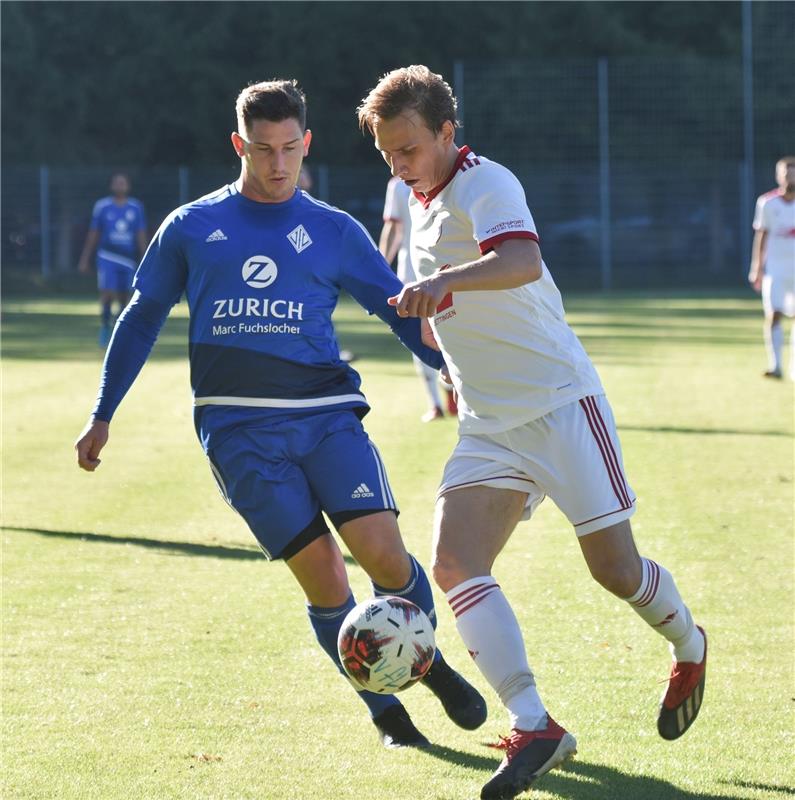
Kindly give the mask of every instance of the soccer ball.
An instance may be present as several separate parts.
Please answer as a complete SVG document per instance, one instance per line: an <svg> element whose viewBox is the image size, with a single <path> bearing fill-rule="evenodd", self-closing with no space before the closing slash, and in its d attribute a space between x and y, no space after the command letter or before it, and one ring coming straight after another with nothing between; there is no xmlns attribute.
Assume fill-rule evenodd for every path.
<svg viewBox="0 0 795 800"><path fill-rule="evenodd" d="M348 613L343 621L338 638L338 649L342 664L347 674L356 686L371 692L392 694L406 689L424 677L432 665L435 653L435 638L432 625L427 615L415 603L393 596L382 596L360 603Z"/></svg>

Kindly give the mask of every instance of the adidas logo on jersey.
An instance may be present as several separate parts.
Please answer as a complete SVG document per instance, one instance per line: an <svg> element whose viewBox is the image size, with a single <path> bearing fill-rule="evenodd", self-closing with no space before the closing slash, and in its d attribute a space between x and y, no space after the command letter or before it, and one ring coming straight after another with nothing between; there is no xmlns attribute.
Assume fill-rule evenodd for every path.
<svg viewBox="0 0 795 800"><path fill-rule="evenodd" d="M225 241L228 238L221 229L217 229L206 238L205 242Z"/></svg>
<svg viewBox="0 0 795 800"><path fill-rule="evenodd" d="M312 244L312 240L303 226L299 224L296 228L291 231L287 236L288 240L292 245L297 253L301 253L305 249Z"/></svg>
<svg viewBox="0 0 795 800"><path fill-rule="evenodd" d="M359 499L371 497L374 497L374 494L365 483L361 483L354 491L351 495L351 499Z"/></svg>

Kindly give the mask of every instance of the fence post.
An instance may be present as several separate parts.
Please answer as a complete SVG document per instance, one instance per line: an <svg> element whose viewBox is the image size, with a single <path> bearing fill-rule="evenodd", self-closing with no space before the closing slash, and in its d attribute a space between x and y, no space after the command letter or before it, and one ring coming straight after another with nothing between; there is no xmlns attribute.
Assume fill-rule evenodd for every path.
<svg viewBox="0 0 795 800"><path fill-rule="evenodd" d="M49 278L52 270L51 261L50 232L51 228L50 205L50 182L49 169L47 165L40 165L39 172L39 185L40 201L39 206L40 220L41 273L43 278Z"/></svg>
<svg viewBox="0 0 795 800"><path fill-rule="evenodd" d="M460 125L459 129L463 136L464 123L464 93L465 89L464 82L464 64L462 60L455 60L453 68L453 88L455 96L457 100L457 115Z"/></svg>
<svg viewBox="0 0 795 800"><path fill-rule="evenodd" d="M317 196L320 201L328 203L329 201L330 182L329 175L329 169L327 165L324 164L317 167Z"/></svg>
<svg viewBox="0 0 795 800"><path fill-rule="evenodd" d="M752 11L751 0L743 0L742 7L743 69L743 107L744 141L744 161L741 172L740 193L741 222L740 229L740 264L743 275L746 271L751 249L751 217L753 212L754 172L753 55L752 28Z"/></svg>
<svg viewBox="0 0 795 800"><path fill-rule="evenodd" d="M186 205L189 201L189 179L190 175L188 166L180 166L178 169L178 206Z"/></svg>
<svg viewBox="0 0 795 800"><path fill-rule="evenodd" d="M598 59L597 79L598 91L599 164L600 174L600 247L601 285L603 291L609 291L612 287L612 253L611 230L611 198L610 175L609 130L608 59L604 57Z"/></svg>

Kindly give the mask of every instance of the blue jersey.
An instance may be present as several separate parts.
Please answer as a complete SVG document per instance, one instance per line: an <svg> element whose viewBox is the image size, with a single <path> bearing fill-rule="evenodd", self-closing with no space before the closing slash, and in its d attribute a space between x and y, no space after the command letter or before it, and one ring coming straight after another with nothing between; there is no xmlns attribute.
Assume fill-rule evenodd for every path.
<svg viewBox="0 0 795 800"><path fill-rule="evenodd" d="M146 221L143 205L136 199L130 198L122 205L116 204L112 197L105 197L96 202L93 210L90 228L99 232L97 256L110 261L124 261L124 265L134 269L137 264L137 233L146 229Z"/></svg>
<svg viewBox="0 0 795 800"><path fill-rule="evenodd" d="M438 368L443 362L440 354L421 345L418 319L401 319L387 302L389 296L398 294L402 287L364 228L353 217L298 190L290 200L280 203L259 203L242 196L232 184L172 212L156 234L136 274L134 286L141 295L169 307L185 292L190 311L189 346L192 388L196 407L223 410L213 427L255 414L297 414L334 408L368 409L358 374L340 358L331 318L341 290L347 290L365 309L386 321L401 339L431 365Z"/></svg>

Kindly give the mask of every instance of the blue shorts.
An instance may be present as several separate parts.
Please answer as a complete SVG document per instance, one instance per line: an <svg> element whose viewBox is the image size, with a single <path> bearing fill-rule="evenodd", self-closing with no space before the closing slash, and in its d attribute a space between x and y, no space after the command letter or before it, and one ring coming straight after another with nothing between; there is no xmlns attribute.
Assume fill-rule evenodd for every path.
<svg viewBox="0 0 795 800"><path fill-rule="evenodd" d="M132 293L132 283L135 271L135 262L131 259L120 256L109 258L98 255L96 260L97 268L98 287L100 291L109 291L128 294Z"/></svg>
<svg viewBox="0 0 795 800"><path fill-rule="evenodd" d="M327 531L321 512L325 512L337 527L350 519L379 511L397 509L381 458L356 415L349 410L316 413L296 419L282 418L258 425L234 427L220 443L206 453L223 497L245 520L269 559L289 558L311 541Z"/></svg>

